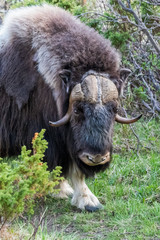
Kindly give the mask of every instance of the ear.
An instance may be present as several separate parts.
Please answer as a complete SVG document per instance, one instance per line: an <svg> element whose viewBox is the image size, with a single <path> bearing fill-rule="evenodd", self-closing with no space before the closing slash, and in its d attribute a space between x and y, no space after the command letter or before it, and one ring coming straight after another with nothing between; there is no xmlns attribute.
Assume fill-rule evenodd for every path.
<svg viewBox="0 0 160 240"><path fill-rule="evenodd" d="M120 71L120 81L121 81L119 94L121 98L123 95L123 93L125 85L127 81L129 74L130 76L131 70L126 68L121 68Z"/></svg>
<svg viewBox="0 0 160 240"><path fill-rule="evenodd" d="M66 69L63 69L63 70L59 72L59 75L61 79L63 82L64 88L65 86L66 93L69 93L70 83L71 75L71 71Z"/></svg>
<svg viewBox="0 0 160 240"><path fill-rule="evenodd" d="M32 55L30 50L30 46L27 46L27 43L22 43L19 39L15 39L10 43L9 43L5 46L3 48L0 53L1 62L1 66L0 85L3 86L7 94L15 99L19 109L28 101L29 95L32 89L34 88L35 84L36 74L37 74L35 69L34 68L34 63L32 59Z"/></svg>

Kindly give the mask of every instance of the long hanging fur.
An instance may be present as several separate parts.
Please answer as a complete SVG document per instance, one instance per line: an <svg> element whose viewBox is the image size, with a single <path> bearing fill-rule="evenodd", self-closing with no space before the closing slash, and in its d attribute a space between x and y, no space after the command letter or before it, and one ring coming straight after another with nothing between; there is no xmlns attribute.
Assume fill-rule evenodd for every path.
<svg viewBox="0 0 160 240"><path fill-rule="evenodd" d="M57 165L62 165L64 174L68 171L69 165L69 155L66 144L66 139L67 125L56 129L49 126L49 120L56 120L65 114L68 106L69 93L75 84L81 81L83 75L90 70L109 74L110 79L114 79L116 85L119 86L119 73L120 55L111 45L109 41L105 39L94 30L88 27L67 12L57 7L53 7L48 5L17 9L9 12L0 31L0 156L12 155L16 155L20 153L21 146L25 144L29 149L31 146L31 140L35 132L39 131L43 128L47 129L45 137L50 144L46 153L46 159L49 169L53 168ZM70 72L69 92L67 92L65 84L60 77L60 73L65 70Z"/></svg>

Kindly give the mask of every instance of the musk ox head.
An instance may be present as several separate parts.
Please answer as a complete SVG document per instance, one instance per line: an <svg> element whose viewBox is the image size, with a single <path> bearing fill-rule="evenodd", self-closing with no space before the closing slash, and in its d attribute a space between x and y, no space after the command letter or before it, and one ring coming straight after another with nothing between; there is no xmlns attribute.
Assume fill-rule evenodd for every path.
<svg viewBox="0 0 160 240"><path fill-rule="evenodd" d="M109 78L108 74L100 74L90 71L84 75L81 82L75 85L71 92L69 100L69 105L68 110L66 114L63 118L56 122L50 122L50 126L58 127L65 124L69 124L69 134L68 141L70 145L69 148L70 154L72 158L77 160L78 165L82 166L83 164L87 165L91 167L97 168L97 172L105 167L109 164L111 158L112 150L112 140L113 126L115 121L128 124L137 121L140 117L132 119L126 119L121 117L117 114L118 106L118 100L119 96L118 91L116 86Z"/></svg>

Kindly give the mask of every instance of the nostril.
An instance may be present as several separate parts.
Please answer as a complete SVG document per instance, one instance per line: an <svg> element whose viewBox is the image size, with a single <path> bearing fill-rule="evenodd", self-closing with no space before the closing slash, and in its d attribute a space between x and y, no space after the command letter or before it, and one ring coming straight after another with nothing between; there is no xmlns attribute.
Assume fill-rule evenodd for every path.
<svg viewBox="0 0 160 240"><path fill-rule="evenodd" d="M104 157L103 156L102 161L105 161L106 159L106 157Z"/></svg>

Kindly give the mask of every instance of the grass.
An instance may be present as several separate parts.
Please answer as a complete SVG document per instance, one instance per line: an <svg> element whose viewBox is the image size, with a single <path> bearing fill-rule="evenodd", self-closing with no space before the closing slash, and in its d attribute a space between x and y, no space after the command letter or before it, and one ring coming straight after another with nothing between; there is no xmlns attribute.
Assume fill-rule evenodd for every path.
<svg viewBox="0 0 160 240"><path fill-rule="evenodd" d="M45 203L38 203L35 216L30 219L27 216L27 221L20 218L13 223L8 230L12 232L12 236L16 235L16 239L28 240L33 231L33 225L31 222L35 224L43 210L47 208L46 217L39 228L36 237L37 240L50 240L55 239L59 240L96 239L112 240L125 239L129 240L156 239L160 239L160 125L157 121L152 121L144 124L137 122L134 126L134 130L138 137L140 142L137 141L137 137L133 133L129 126L122 126L116 125L115 130L114 145L115 151L110 168L104 172L96 175L94 179L88 179L87 183L92 192L97 196L104 207L98 212L93 213L83 212L70 205L70 199L64 200L54 199L48 196Z"/></svg>

